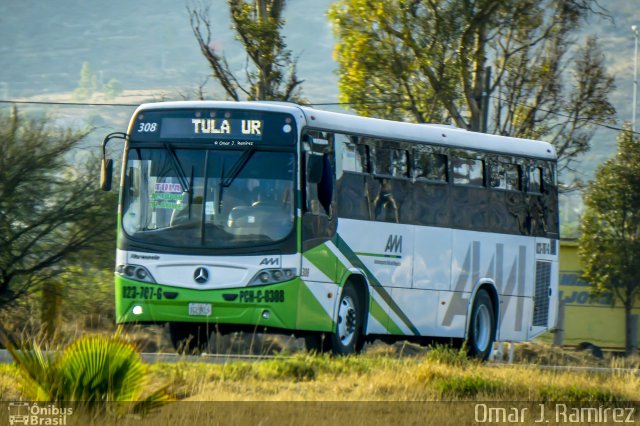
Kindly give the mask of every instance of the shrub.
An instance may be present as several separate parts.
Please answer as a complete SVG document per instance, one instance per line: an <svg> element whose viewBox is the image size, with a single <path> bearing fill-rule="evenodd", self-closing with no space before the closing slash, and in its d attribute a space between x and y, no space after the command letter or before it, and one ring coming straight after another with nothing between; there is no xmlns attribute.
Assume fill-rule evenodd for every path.
<svg viewBox="0 0 640 426"><path fill-rule="evenodd" d="M435 363L461 367L467 365L472 362L468 357L465 347L456 348L446 345L438 345L431 346L426 355L427 360Z"/></svg>
<svg viewBox="0 0 640 426"><path fill-rule="evenodd" d="M434 385L442 397L449 398L473 399L479 396L500 397L509 388L501 381L487 378L475 375L469 376L457 376L443 377L435 380Z"/></svg>
<svg viewBox="0 0 640 426"><path fill-rule="evenodd" d="M291 359L286 359L270 362L266 368L261 369L264 376L274 378L287 380L302 381L314 380L317 375L317 371L318 367L316 363L300 358L293 358Z"/></svg>
<svg viewBox="0 0 640 426"><path fill-rule="evenodd" d="M106 403L115 403L127 402L131 404L111 406L117 410L124 408L137 413L143 413L156 407L171 399L164 387L145 394L145 389L148 383L146 370L134 346L117 336L113 337L94 336L88 335L79 338L59 354L47 352L36 342L18 351L7 339L3 339L21 374L22 393L27 397L37 401L62 402L71 402L94 413L104 411L107 407Z"/></svg>
<svg viewBox="0 0 640 426"><path fill-rule="evenodd" d="M625 397L617 394L609 389L592 386L582 386L574 385L566 386L548 385L540 388L540 400L547 402L556 402L571 401L576 403L593 402L617 402L626 401Z"/></svg>

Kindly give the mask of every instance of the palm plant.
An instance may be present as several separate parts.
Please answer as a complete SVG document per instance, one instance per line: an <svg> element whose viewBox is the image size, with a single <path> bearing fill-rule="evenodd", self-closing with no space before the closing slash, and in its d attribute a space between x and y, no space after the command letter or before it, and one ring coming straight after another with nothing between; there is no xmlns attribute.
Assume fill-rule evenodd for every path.
<svg viewBox="0 0 640 426"><path fill-rule="evenodd" d="M92 335L82 336L72 343L62 353L50 353L35 341L20 351L0 332L0 338L7 348L19 368L22 388L25 397L38 401L73 403L94 413L101 412L110 407L117 412L127 412L144 413L172 399L164 387L151 392L145 392L148 385L146 370L135 347L117 334L112 337Z"/></svg>

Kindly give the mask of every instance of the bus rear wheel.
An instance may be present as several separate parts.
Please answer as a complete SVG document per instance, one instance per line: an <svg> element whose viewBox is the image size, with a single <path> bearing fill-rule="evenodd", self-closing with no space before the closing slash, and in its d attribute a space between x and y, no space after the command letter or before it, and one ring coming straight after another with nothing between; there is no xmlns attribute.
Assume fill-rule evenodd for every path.
<svg viewBox="0 0 640 426"><path fill-rule="evenodd" d="M207 351L211 330L209 324L189 323L169 323L169 329L170 339L175 350L181 354L198 354Z"/></svg>
<svg viewBox="0 0 640 426"><path fill-rule="evenodd" d="M473 304L467 337L467 349L469 356L482 360L488 359L492 349L495 337L496 327L496 322L495 313L492 301L486 290L482 289L478 291Z"/></svg>
<svg viewBox="0 0 640 426"><path fill-rule="evenodd" d="M362 345L360 345L364 314L358 293L352 285L347 284L343 290L339 301L338 312L335 331L329 337L329 341L331 346L331 350L334 355L347 355L355 353L361 349Z"/></svg>

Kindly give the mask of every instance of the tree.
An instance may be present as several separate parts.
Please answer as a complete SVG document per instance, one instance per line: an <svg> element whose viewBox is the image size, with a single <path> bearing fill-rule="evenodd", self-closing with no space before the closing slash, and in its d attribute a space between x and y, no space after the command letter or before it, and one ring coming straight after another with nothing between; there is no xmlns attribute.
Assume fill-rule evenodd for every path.
<svg viewBox="0 0 640 426"><path fill-rule="evenodd" d="M335 52L339 67L340 101L350 103L359 114L417 122L452 122L462 128L519 137L548 140L557 147L560 171L569 168L572 160L589 149L596 122L612 120L616 111L607 98L613 87L613 78L606 73L603 56L595 39L590 37L580 49L572 49L574 34L587 17L595 13L603 14L595 0L338 0L328 12L338 41ZM489 119L490 103L494 115Z"/></svg>
<svg viewBox="0 0 640 426"><path fill-rule="evenodd" d="M70 264L112 266L112 247L115 242L114 223L116 216L114 195L105 195L96 189L96 177L99 169L97 159L78 155L74 164L70 162L88 132L56 129L47 118L25 118L14 108L11 114L0 112L0 247L0 307L34 289L56 282L55 278L69 269ZM89 255L91 250L105 254L107 246L109 255Z"/></svg>
<svg viewBox="0 0 640 426"><path fill-rule="evenodd" d="M202 53L210 64L213 76L221 85L230 99L238 101L244 96L250 100L300 101L300 86L302 81L298 79L296 71L296 61L291 55L280 32L285 22L282 13L285 6L285 0L228 0L233 27L247 54L247 65L245 70L248 87L243 86L223 55L211 41L212 31L208 7L187 7L190 17L190 23Z"/></svg>
<svg viewBox="0 0 640 426"><path fill-rule="evenodd" d="M77 87L74 91L74 97L79 100L86 100L91 98L98 88L98 82L97 77L92 70L90 65L88 62L84 62L81 69L80 74L80 79Z"/></svg>
<svg viewBox="0 0 640 426"><path fill-rule="evenodd" d="M611 292L616 300L623 304L625 311L625 334L627 355L638 350L632 344L636 336L631 336L634 329L632 322L632 309L640 294L640 221L640 140L634 138L632 133L627 129L618 136L618 150L616 156L602 164L596 171L595 179L587 188L584 199L585 209L580 226L579 253L584 266L583 276L593 285L596 292Z"/></svg>
<svg viewBox="0 0 640 426"><path fill-rule="evenodd" d="M120 95L123 91L121 82L119 80L115 79L110 79L102 88L105 94L108 98L114 98Z"/></svg>

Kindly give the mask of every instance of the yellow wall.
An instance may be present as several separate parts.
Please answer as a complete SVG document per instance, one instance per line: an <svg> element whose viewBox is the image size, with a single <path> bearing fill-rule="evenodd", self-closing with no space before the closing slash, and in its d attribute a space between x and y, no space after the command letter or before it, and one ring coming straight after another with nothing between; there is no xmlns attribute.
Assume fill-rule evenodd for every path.
<svg viewBox="0 0 640 426"><path fill-rule="evenodd" d="M564 333L563 345L576 345L582 342L589 342L603 348L618 349L624 349L625 344L624 335L625 331L624 310L618 302L613 308L611 295L594 299L590 298L591 286L580 278L582 268L578 254L578 242L565 240L560 242L560 273L559 282L560 300L564 301L565 310ZM639 313L640 309L636 309L634 313Z"/></svg>

